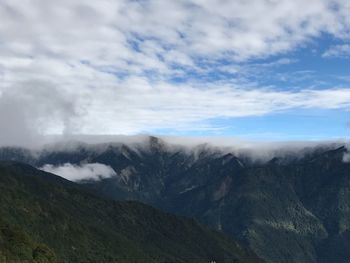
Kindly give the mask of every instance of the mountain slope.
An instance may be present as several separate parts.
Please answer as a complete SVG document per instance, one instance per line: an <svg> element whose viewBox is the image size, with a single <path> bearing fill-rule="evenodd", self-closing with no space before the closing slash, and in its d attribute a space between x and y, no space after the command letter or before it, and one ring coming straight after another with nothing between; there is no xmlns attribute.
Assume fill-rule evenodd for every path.
<svg viewBox="0 0 350 263"><path fill-rule="evenodd" d="M277 263L315 263L348 262L350 248L349 241L350 219L350 163L343 161L344 154L348 154L346 148L335 145L317 147L299 155L276 156L268 162L262 163L255 162L246 156L238 156L202 145L189 149L172 146L152 136L147 144L137 147L123 144L89 145L81 145L70 150L62 149L47 150L40 153L37 158L33 158L33 164L40 167L45 164L61 165L67 162L75 164L98 163L109 165L117 172L115 176L101 180L79 182L96 194L119 200L138 200L176 214L192 217L243 242L268 262ZM18 154L7 151L7 156L17 159ZM23 156L29 161L29 156Z"/></svg>
<svg viewBox="0 0 350 263"><path fill-rule="evenodd" d="M101 199L82 190L80 186L54 175L37 170L28 165L11 162L0 162L0 245L0 259L7 258L8 262L85 262L209 262L213 260L220 262L262 262L252 253L220 234L199 225L192 220L174 216L136 202L117 202ZM13 245L22 248L14 250Z"/></svg>
<svg viewBox="0 0 350 263"><path fill-rule="evenodd" d="M9 262L13 263L28 262L39 262L43 263L58 262L55 254L47 245L34 242L20 227L15 227L5 222L0 219L0 262L5 263Z"/></svg>

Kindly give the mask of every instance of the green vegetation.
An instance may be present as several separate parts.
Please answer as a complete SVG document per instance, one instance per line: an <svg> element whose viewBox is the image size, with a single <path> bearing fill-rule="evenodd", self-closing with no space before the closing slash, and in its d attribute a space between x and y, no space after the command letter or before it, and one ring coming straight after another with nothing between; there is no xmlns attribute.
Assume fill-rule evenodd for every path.
<svg viewBox="0 0 350 263"><path fill-rule="evenodd" d="M38 263L42 263L57 262L55 253L46 245L33 242L30 238L22 229L18 227L14 227L4 222L0 218L0 262L11 262L15 263L19 262Z"/></svg>
<svg viewBox="0 0 350 263"><path fill-rule="evenodd" d="M84 191L77 185L54 175L42 172L27 165L10 162L0 162L0 263L25 262L75 262L96 262L100 263L123 262L127 263L140 262L144 263L151 262L209 262L214 261L219 263L230 262L262 262L256 255L220 234L198 224L193 220L175 216L136 202L117 202L101 199Z"/></svg>

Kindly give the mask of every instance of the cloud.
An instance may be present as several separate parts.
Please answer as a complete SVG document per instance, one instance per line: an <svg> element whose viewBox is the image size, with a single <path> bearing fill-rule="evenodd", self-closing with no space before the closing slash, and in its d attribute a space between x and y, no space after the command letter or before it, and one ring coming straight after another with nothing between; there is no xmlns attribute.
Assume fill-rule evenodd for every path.
<svg viewBox="0 0 350 263"><path fill-rule="evenodd" d="M240 158L244 159L249 158L254 161L261 162L266 162L276 157L286 160L302 159L307 155L321 150L325 151L338 148L345 145L349 145L349 140L342 139L332 140L320 140L304 141L300 140L286 141L269 141L249 140L235 137L211 136L182 137L180 136L158 136L158 138L163 150L171 154L181 152L188 154L189 156L196 157L202 152L206 154L212 154L218 157L226 154L231 153ZM129 154L124 149L124 145L131 151L141 156L145 151L149 151L152 144L149 136L95 136L74 136L68 141L61 141L51 145L46 145L39 151L34 152L36 156L51 154L82 152L98 154L102 154L106 151L110 151L111 147L116 151L121 153L128 158ZM48 164L40 168L45 171L57 174L70 180L77 181L87 179L97 180L101 178L106 178L116 175L112 168L99 163L76 165L68 163L63 165L55 166ZM350 155L346 153L343 157L343 162L349 162Z"/></svg>
<svg viewBox="0 0 350 263"><path fill-rule="evenodd" d="M0 144L20 143L24 141L30 141L38 134L130 134L150 132L159 129L190 130L209 130L213 128L205 122L211 119L253 116L257 116L296 109L350 109L350 89L336 89L289 91L279 91L268 88L242 88L238 86L223 83L219 86L215 84L171 84L164 82L152 82L143 78L130 78L121 81L111 80L106 76L89 88L81 87L79 82L72 90L59 89L54 86L35 86L31 89L27 87L6 90L0 98L1 105L0 122L5 124L6 129L1 135Z"/></svg>
<svg viewBox="0 0 350 263"><path fill-rule="evenodd" d="M65 133L72 129L72 125L71 120L77 113L75 109L75 105L74 100L65 94L64 90L60 90L46 82L33 82L29 83L24 82L20 85L4 90L0 96L0 121L2 129L0 135L0 145L11 145L15 144L29 146L34 145L43 140L42 135L51 130L58 129L61 133Z"/></svg>
<svg viewBox="0 0 350 263"><path fill-rule="evenodd" d="M29 3L17 0L5 1L0 4L0 12L3 22L0 28L1 39L7 39L2 48L2 54L13 58L3 62L8 66L24 65L31 59L50 57L56 60L64 60L73 64L79 61L86 61L92 66L137 72L146 69L152 69L165 72L170 69L168 64L193 65L195 57L211 57L216 58L222 56L240 60L263 56L267 56L290 50L325 32L344 39L350 22L347 15L350 9L348 2L340 0L310 0L307 7L302 0L263 1L253 0L248 3L243 1L225 1L215 2L207 0L167 1L148 0L144 1L130 1L126 0L114 1L105 0L85 2L64 0L49 4L42 0L36 0Z"/></svg>
<svg viewBox="0 0 350 263"><path fill-rule="evenodd" d="M350 162L350 153L345 153L343 156L343 162L347 163Z"/></svg>
<svg viewBox="0 0 350 263"><path fill-rule="evenodd" d="M350 56L350 45L348 44L345 44L341 45L336 45L329 48L329 49L324 52L322 56L325 57L329 58L330 57L345 58L349 58Z"/></svg>
<svg viewBox="0 0 350 263"><path fill-rule="evenodd" d="M58 175L62 177L71 181L90 180L99 180L104 178L108 178L117 174L115 172L110 166L99 163L90 163L78 165L74 165L69 163L66 163L60 166L56 166L49 164L43 165L40 169L44 171Z"/></svg>
<svg viewBox="0 0 350 263"><path fill-rule="evenodd" d="M0 45L0 123L6 127L0 136L0 144L22 144L36 140L41 141L40 134L132 134L164 129L186 130L215 129L206 123L209 119L254 116L300 108L349 109L350 88L317 90L309 89L290 91L277 90L254 83L232 79L220 81L193 80L196 74L217 73L218 64L223 58L240 70L240 65L257 58L263 58L284 53L304 45L326 33L338 39L346 39L348 35L350 5L348 1L334 0L309 0L307 7L302 0L262 1L219 1L199 0L159 1L155 0L137 1L122 0L118 1L103 0L95 1L62 0L52 3L42 0L27 1L13 0L9 1L3 0L0 4L0 39L4 40ZM284 65L294 61L286 58L275 63ZM224 71L237 72L234 67L221 67ZM184 82L171 81L176 77L184 77ZM257 72L252 69L249 75ZM267 63L264 67L273 67Z"/></svg>

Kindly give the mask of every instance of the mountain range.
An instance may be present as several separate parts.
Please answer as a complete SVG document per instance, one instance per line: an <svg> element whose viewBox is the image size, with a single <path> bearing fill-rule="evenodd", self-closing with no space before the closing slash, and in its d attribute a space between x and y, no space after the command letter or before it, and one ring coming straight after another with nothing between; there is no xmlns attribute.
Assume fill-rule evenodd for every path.
<svg viewBox="0 0 350 263"><path fill-rule="evenodd" d="M194 218L204 224L225 234L247 246L267 262L276 263L349 263L350 253L350 163L345 161L348 151L343 145L332 145L316 147L310 150L289 155L274 156L270 160L258 161L245 154L238 155L232 152L222 150L204 144L192 148L175 146L155 137L150 137L144 145L138 146L120 143L103 144L97 145L79 144L68 149L63 147L52 147L36 152L20 148L1 148L0 159L21 161L39 167L49 164L57 167L68 163L78 165L89 163L98 163L108 165L115 171L115 175L97 180L82 180L77 183L87 191L106 199L121 200L132 200L144 203L173 214Z"/></svg>

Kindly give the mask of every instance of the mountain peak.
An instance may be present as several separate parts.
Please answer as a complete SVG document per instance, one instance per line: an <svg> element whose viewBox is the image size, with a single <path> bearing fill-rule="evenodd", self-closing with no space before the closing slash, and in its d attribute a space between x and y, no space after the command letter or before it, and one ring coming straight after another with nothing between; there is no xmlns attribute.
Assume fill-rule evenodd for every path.
<svg viewBox="0 0 350 263"><path fill-rule="evenodd" d="M151 150L164 150L166 146L166 142L161 139L157 137L151 136L149 138L149 146Z"/></svg>

